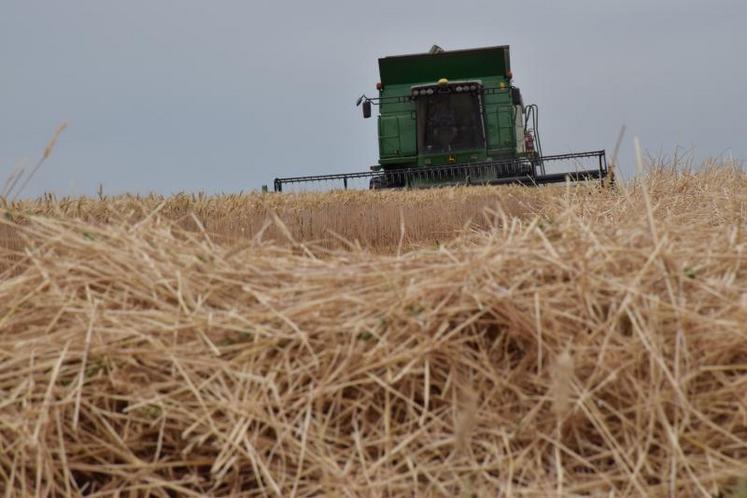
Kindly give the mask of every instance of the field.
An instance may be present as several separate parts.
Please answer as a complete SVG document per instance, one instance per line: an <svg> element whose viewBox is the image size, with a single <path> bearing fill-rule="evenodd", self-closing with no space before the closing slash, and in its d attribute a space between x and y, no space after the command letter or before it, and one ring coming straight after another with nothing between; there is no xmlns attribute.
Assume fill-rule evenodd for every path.
<svg viewBox="0 0 747 498"><path fill-rule="evenodd" d="M747 175L735 164L711 163L696 171L654 165L638 180L607 189L591 184L541 188L481 187L405 192L337 192L329 194L128 196L94 199L42 199L2 204L0 236L0 490L10 496L744 496L747 479Z"/></svg>

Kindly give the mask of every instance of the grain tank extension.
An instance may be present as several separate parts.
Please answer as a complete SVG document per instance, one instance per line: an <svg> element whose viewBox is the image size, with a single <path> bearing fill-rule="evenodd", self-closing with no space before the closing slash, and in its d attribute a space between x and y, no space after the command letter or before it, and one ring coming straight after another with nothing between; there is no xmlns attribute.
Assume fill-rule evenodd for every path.
<svg viewBox="0 0 747 498"><path fill-rule="evenodd" d="M274 189L281 192L285 184L332 181L347 189L349 179L368 179L369 188L421 188L459 184L497 184L518 183L532 185L570 181L600 180L608 175L604 150L560 155L542 155L537 106L525 104L519 88L513 85L508 46L449 51L434 46L429 53L379 58L380 81L377 85L378 97L361 96L356 103L363 108L363 118L371 118L373 106L378 107L379 163L365 172L275 179ZM559 164L565 172L548 173L549 169L557 169Z"/></svg>

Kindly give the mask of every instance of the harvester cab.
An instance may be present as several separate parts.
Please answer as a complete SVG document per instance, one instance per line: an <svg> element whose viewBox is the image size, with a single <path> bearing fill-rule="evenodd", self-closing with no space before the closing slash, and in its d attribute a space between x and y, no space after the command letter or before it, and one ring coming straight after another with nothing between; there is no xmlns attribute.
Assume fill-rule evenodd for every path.
<svg viewBox="0 0 747 498"><path fill-rule="evenodd" d="M376 86L379 96L371 97L364 94L355 103L362 108L363 118L372 118L374 106L378 108L378 134L379 162L367 172L284 178L275 178L275 190L281 192L284 184L338 181L347 189L349 180L368 179L368 188L420 188L460 184L498 184L517 183L531 185L562 182L601 179L608 175L604 150L571 154L544 156L542 152L539 130L539 113L536 104L525 105L520 89L514 85L508 46L449 51L434 46L428 53L379 58L380 81ZM559 168L567 171L548 173L548 166L554 170Z"/></svg>

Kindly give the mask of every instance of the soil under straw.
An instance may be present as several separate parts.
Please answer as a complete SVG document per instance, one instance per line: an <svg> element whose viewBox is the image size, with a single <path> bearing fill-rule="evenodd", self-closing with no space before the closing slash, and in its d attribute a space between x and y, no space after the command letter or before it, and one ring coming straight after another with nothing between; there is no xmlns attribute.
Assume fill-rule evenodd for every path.
<svg viewBox="0 0 747 498"><path fill-rule="evenodd" d="M157 215L131 223L109 223L27 213L21 226L3 217L5 226L25 241L5 250L0 295L0 488L9 496L497 496L703 496L725 492L747 474L747 176L737 168L715 167L693 174L658 169L638 183L617 191L589 187L514 191L542 195L543 206L516 218L497 207L486 214L484 227L438 245L407 252L395 242L387 254L272 239L221 245L198 231L183 231Z"/></svg>

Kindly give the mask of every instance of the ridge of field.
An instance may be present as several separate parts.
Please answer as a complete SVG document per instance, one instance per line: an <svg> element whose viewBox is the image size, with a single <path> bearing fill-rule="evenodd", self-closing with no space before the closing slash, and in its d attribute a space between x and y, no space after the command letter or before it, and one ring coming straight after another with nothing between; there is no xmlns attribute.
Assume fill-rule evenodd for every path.
<svg viewBox="0 0 747 498"><path fill-rule="evenodd" d="M631 184L612 189L583 185L536 189L524 187L242 198L276 203L267 229L264 214L232 224L230 212L244 217L245 203L232 212L224 203L236 197L79 200L79 208L51 199L10 205L0 218L6 234L0 295L0 484L7 496L143 495L171 496L730 496L747 476L747 174L731 164L695 172L658 168ZM366 203L388 210L387 245L332 244L323 227L305 221L359 220L345 215L370 209ZM215 239L237 226L260 227L240 241ZM401 235L400 207L407 227L425 230L405 247ZM383 224L358 221L347 237ZM314 202L330 202L322 219L310 207ZM440 229L459 236L430 240Z"/></svg>
<svg viewBox="0 0 747 498"><path fill-rule="evenodd" d="M190 194L134 196L128 195L99 198L57 198L50 196L28 201L16 202L5 207L20 216L41 215L64 219L76 219L99 224L134 224L154 215L175 222L178 227L193 231L206 231L215 242L230 243L256 238L279 243L302 242L330 248L357 246L375 251L386 251L394 247L411 248L442 243L467 229L485 228L491 224L485 208L493 211L498 207L511 216L525 216L539 212L545 198L556 196L555 189L532 189L511 186L500 189L489 187L460 187L431 190L397 191L337 191L321 193L298 193L268 194L254 193L218 195ZM587 192L598 191L595 184L581 188Z"/></svg>

